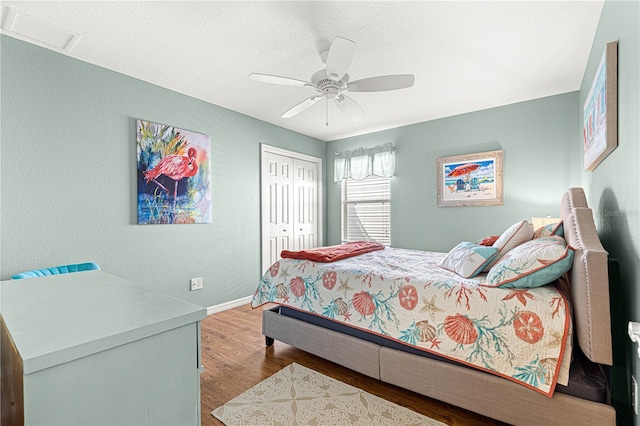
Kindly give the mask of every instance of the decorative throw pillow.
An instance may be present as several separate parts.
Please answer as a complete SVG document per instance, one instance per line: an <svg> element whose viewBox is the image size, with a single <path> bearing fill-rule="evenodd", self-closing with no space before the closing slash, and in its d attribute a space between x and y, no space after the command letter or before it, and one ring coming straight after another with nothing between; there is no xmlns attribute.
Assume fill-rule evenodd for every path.
<svg viewBox="0 0 640 426"><path fill-rule="evenodd" d="M443 260L439 264L441 267L457 274L464 278L470 278L475 276L482 271L485 266L491 261L498 251L497 247L489 247L476 244L469 242L461 242L449 252Z"/></svg>
<svg viewBox="0 0 640 426"><path fill-rule="evenodd" d="M512 250L491 268L486 278L489 285L506 288L531 288L545 285L560 277L571 268L574 254L573 250L562 237L556 236L543 237L526 242Z"/></svg>
<svg viewBox="0 0 640 426"><path fill-rule="evenodd" d="M488 236L477 242L477 244L485 246L493 246L493 245L499 237L499 235L494 235L496 236Z"/></svg>
<svg viewBox="0 0 640 426"><path fill-rule="evenodd" d="M487 271L505 255L509 251L523 243L532 239L533 235L532 225L527 220L523 220L512 225L507 230L503 232L493 245L493 247L499 248L495 258L486 266L484 270Z"/></svg>
<svg viewBox="0 0 640 426"><path fill-rule="evenodd" d="M534 239L556 235L559 236L564 237L564 232L563 225L562 221L560 222L546 225L537 229L534 233L533 238Z"/></svg>

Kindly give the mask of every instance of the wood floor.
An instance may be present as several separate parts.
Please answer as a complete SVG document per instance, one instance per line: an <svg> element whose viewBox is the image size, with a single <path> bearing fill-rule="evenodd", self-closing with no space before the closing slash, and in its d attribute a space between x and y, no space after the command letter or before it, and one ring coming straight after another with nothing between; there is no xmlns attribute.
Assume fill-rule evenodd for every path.
<svg viewBox="0 0 640 426"><path fill-rule="evenodd" d="M265 346L264 337L261 333L261 318L262 308L253 310L247 305L208 316L201 324L201 345L203 362L205 369L201 376L201 405L203 426L223 424L211 415L211 411L293 362L305 366L425 415L450 425L471 425L475 426L502 425L498 422L458 408L382 382L355 372L277 341L270 347Z"/></svg>

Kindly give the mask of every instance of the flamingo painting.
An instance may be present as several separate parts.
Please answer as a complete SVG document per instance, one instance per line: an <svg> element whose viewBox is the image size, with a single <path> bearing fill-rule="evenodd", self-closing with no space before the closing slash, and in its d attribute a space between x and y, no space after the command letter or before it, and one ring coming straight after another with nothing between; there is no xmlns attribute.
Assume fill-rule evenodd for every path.
<svg viewBox="0 0 640 426"><path fill-rule="evenodd" d="M165 175L175 181L173 197L173 205L174 211L176 206L178 184L180 180L193 176L197 173L198 169L196 161L196 150L190 146L187 156L171 155L164 157L153 169L143 172L147 183L152 180L165 191L169 193L166 187L156 180L160 175Z"/></svg>
<svg viewBox="0 0 640 426"><path fill-rule="evenodd" d="M138 207L138 224L210 223L211 214L209 157L210 138L205 135L155 123L137 120Z"/></svg>

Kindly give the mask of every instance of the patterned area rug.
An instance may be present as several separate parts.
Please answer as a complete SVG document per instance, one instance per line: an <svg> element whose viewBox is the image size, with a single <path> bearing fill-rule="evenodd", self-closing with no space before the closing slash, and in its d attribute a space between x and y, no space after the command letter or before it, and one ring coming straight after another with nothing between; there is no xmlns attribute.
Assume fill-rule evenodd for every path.
<svg viewBox="0 0 640 426"><path fill-rule="evenodd" d="M228 426L273 425L411 425L445 426L445 424L422 415L302 366L293 363L212 412L214 416Z"/></svg>

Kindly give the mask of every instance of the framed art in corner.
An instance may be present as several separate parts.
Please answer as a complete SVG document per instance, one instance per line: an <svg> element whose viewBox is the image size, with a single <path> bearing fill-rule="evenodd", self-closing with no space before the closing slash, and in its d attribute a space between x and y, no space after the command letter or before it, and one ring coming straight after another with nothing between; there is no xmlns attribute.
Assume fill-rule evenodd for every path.
<svg viewBox="0 0 640 426"><path fill-rule="evenodd" d="M437 158L437 207L485 206L503 205L503 150Z"/></svg>
<svg viewBox="0 0 640 426"><path fill-rule="evenodd" d="M593 171L618 145L617 126L617 51L618 41L607 43L596 73L591 88L584 105L583 116L584 164L585 170Z"/></svg>
<svg viewBox="0 0 640 426"><path fill-rule="evenodd" d="M211 222L210 168L210 136L170 126L136 119L137 165L137 182L138 192L137 207L139 224L195 224Z"/></svg>

